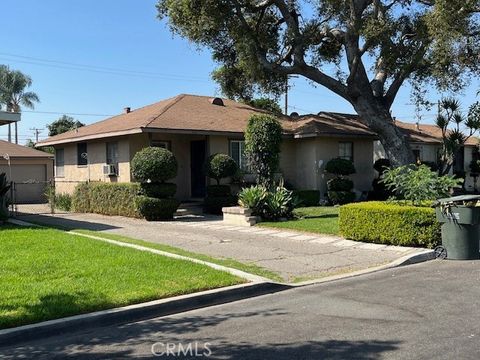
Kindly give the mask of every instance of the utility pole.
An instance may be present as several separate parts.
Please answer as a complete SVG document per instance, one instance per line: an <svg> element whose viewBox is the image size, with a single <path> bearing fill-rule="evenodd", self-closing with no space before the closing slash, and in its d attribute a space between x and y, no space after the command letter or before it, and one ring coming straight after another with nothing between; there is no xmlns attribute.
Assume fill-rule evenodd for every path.
<svg viewBox="0 0 480 360"><path fill-rule="evenodd" d="M39 134L45 129L37 128L30 128L30 130L34 131L35 135L35 143L38 143L39 139Z"/></svg>
<svg viewBox="0 0 480 360"><path fill-rule="evenodd" d="M289 78L298 78L298 76L294 75L288 75L286 76L285 89L285 97L284 112L287 117L288 115L288 101L289 83Z"/></svg>

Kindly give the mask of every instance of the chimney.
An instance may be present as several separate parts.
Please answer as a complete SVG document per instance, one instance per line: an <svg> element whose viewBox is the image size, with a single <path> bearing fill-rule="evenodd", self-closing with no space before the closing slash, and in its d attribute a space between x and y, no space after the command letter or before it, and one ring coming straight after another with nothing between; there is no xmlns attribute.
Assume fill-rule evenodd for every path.
<svg viewBox="0 0 480 360"><path fill-rule="evenodd" d="M125 107L124 109L124 113L127 114L131 112L131 108L129 107Z"/></svg>

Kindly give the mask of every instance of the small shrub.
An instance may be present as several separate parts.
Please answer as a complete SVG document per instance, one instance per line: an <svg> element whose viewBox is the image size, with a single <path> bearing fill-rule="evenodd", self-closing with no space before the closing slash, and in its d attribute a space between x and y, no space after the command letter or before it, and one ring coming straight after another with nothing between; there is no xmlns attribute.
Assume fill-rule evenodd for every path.
<svg viewBox="0 0 480 360"><path fill-rule="evenodd" d="M337 205L342 205L350 203L354 201L355 201L356 194L350 191L328 191L327 193L330 200L332 204Z"/></svg>
<svg viewBox="0 0 480 360"><path fill-rule="evenodd" d="M282 139L282 127L275 117L267 115L252 115L249 120L245 134L245 154L248 160L249 165L251 169L256 175L258 184L268 187L272 186L274 179L274 172L278 169L279 163L280 146Z"/></svg>
<svg viewBox="0 0 480 360"><path fill-rule="evenodd" d="M160 183L157 182L153 183L141 183L141 189L140 194L148 197L163 198L170 198L174 196L177 190L177 185L173 183Z"/></svg>
<svg viewBox="0 0 480 360"><path fill-rule="evenodd" d="M354 174L356 171L353 162L349 160L340 158L335 158L328 161L325 168L325 171L336 176L346 176Z"/></svg>
<svg viewBox="0 0 480 360"><path fill-rule="evenodd" d="M258 216L262 215L264 203L267 196L267 191L264 187L259 185L255 185L241 190L238 195L238 202L241 207L247 208L252 210L252 214Z"/></svg>
<svg viewBox="0 0 480 360"><path fill-rule="evenodd" d="M431 170L425 165L415 166L417 165L407 165L385 171L382 177L382 181L388 188L394 192L396 199L403 199L415 204L425 201L435 200L439 198L449 196L451 189L459 186L464 181L461 179L457 179L449 175L439 176L437 172Z"/></svg>
<svg viewBox="0 0 480 360"><path fill-rule="evenodd" d="M161 199L144 196L140 196L135 199L135 203L136 207L141 215L148 221L152 221L169 220L173 219L174 214L178 208L179 204L179 201L175 199Z"/></svg>
<svg viewBox="0 0 480 360"><path fill-rule="evenodd" d="M354 185L353 181L349 179L337 177L327 181L327 187L329 191L350 191L353 189Z"/></svg>
<svg viewBox="0 0 480 360"><path fill-rule="evenodd" d="M298 191L293 191L293 195L297 197L299 201L301 206L308 207L318 206L318 205L320 201L320 191L316 190L296 190Z"/></svg>
<svg viewBox="0 0 480 360"><path fill-rule="evenodd" d="M341 235L349 239L375 243L406 246L416 246L432 248L438 245L441 237L440 229L440 225L436 220L435 209L427 207L417 207L391 203L387 202L365 202L345 205L340 208L339 217L339 226Z"/></svg>
<svg viewBox="0 0 480 360"><path fill-rule="evenodd" d="M292 191L286 189L283 185L279 185L274 191L267 192L262 217L268 220L278 220L282 218L289 218L293 217L293 210L295 206L295 203Z"/></svg>
<svg viewBox="0 0 480 360"><path fill-rule="evenodd" d="M205 171L207 176L211 178L216 180L217 184L219 185L222 178L232 177L237 173L238 167L235 161L229 156L225 154L214 154L209 157L206 162L205 167Z"/></svg>
<svg viewBox="0 0 480 360"><path fill-rule="evenodd" d="M204 211L205 213L218 215L222 214L222 208L227 207L234 206L237 202L237 197L230 195L224 195L222 196L207 196L204 200Z"/></svg>
<svg viewBox="0 0 480 360"><path fill-rule="evenodd" d="M74 212L93 213L108 215L114 215L132 217L141 217L135 206L135 201L140 190L140 184L136 183L83 183L76 186L72 199L72 208Z"/></svg>
<svg viewBox="0 0 480 360"><path fill-rule="evenodd" d="M54 202L55 208L65 211L70 211L72 207L72 196L69 194L56 194L55 197Z"/></svg>
<svg viewBox="0 0 480 360"><path fill-rule="evenodd" d="M207 197L221 197L230 196L231 194L231 190L229 185L211 185L206 188Z"/></svg>
<svg viewBox="0 0 480 360"><path fill-rule="evenodd" d="M164 182L175 177L177 175L178 165L176 158L170 151L162 148L154 147L147 147L136 153L131 162L132 175L139 181L143 183L150 181L153 182Z"/></svg>

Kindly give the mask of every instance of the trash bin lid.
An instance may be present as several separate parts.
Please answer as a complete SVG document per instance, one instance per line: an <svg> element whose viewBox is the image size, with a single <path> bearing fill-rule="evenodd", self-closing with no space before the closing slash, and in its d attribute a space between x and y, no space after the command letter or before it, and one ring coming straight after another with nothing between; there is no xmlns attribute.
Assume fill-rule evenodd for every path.
<svg viewBox="0 0 480 360"><path fill-rule="evenodd" d="M441 204L446 203L451 203L462 202L471 201L480 200L480 195L459 195L461 196L456 196L448 198L439 199L438 198L437 203Z"/></svg>

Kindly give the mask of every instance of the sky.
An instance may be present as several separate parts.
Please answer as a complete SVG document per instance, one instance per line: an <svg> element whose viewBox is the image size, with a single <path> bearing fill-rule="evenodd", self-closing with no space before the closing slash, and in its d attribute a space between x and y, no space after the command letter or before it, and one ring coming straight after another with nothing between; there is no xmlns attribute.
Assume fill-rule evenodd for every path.
<svg viewBox="0 0 480 360"><path fill-rule="evenodd" d="M34 139L34 128L40 129L39 140L48 136L46 125L56 120L63 114L69 114L84 123L89 124L123 112L124 107L138 108L183 93L211 96L221 96L218 86L209 76L216 66L208 50L202 50L182 38L172 35L166 24L156 18L155 0L0 0L2 15L0 35L0 64L6 64L31 76L33 80L32 90L38 94L41 101L34 110L24 109L19 127L19 143L24 144L29 138ZM321 111L354 112L352 107L344 100L325 89L312 86L302 78L292 80L292 88L289 94L289 112L314 113ZM401 90L393 107L393 115L400 119L412 122L416 120L408 86ZM476 100L478 81L464 92L458 96L464 107ZM431 123L435 116L433 112L422 111L422 123ZM6 139L7 127L0 128L0 139ZM431 90L432 101L437 99L438 94Z"/></svg>

